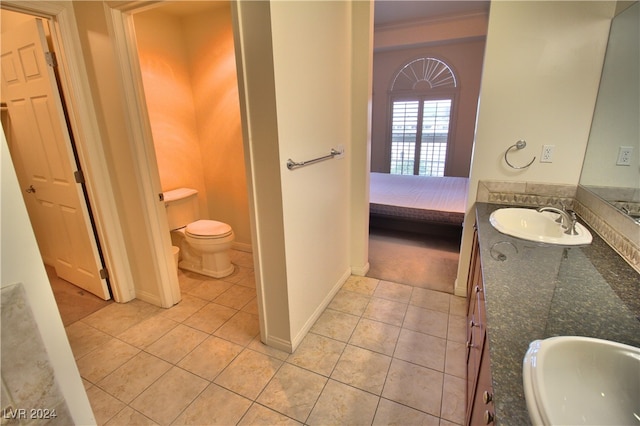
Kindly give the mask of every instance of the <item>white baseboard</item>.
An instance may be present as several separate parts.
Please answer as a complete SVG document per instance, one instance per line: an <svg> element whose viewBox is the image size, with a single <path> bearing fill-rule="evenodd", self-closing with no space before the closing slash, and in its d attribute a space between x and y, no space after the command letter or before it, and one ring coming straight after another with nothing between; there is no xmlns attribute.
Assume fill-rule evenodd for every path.
<svg viewBox="0 0 640 426"><path fill-rule="evenodd" d="M297 335L293 337L291 345L294 352L295 350L323 312L332 300L335 295L341 288L351 274L351 269L347 269L339 279L325 298L310 317Z"/></svg>
<svg viewBox="0 0 640 426"><path fill-rule="evenodd" d="M252 248L251 244L245 243L233 242L232 245L232 249L234 249L240 251L252 253Z"/></svg>

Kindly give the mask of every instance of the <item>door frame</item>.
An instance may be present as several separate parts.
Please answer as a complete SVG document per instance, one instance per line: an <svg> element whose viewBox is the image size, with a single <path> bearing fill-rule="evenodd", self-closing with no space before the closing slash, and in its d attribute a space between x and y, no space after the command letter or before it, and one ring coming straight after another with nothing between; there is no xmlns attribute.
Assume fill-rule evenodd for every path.
<svg viewBox="0 0 640 426"><path fill-rule="evenodd" d="M158 288L163 305L169 307L181 300L181 291L175 269L174 258L168 223L161 190L161 185L154 144L146 102L135 37L135 30L132 12L155 6L163 1L105 1L105 8L109 17L107 22L120 72L125 111L128 117L127 128L132 145L132 152L136 167L137 183L143 198L144 215L147 219L146 224L153 251L150 256L156 267L160 280Z"/></svg>
<svg viewBox="0 0 640 426"><path fill-rule="evenodd" d="M86 68L75 22L75 16L71 2L59 1L26 1L3 0L1 8L46 19L49 24L54 50L56 55L63 98L68 110L70 131L74 136L78 153L78 160L85 176L87 194L92 206L91 212L95 219L96 230L104 258L105 265L109 273L109 277L114 300L122 303L135 299L135 291L122 228L116 206L115 198L98 123L89 83L85 72Z"/></svg>

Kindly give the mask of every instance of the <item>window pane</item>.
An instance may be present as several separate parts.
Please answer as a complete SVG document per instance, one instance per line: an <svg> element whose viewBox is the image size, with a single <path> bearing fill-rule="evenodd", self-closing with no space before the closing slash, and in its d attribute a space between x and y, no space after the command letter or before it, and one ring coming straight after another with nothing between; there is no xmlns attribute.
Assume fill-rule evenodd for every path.
<svg viewBox="0 0 640 426"><path fill-rule="evenodd" d="M444 176L444 169L446 158L447 147L451 106L451 99L442 100L424 101L423 112L422 130L420 152L419 175L434 176Z"/></svg>
<svg viewBox="0 0 640 426"><path fill-rule="evenodd" d="M414 168L415 145L417 141L419 101L396 101L393 103L392 120L392 134L391 155L390 174L413 174Z"/></svg>

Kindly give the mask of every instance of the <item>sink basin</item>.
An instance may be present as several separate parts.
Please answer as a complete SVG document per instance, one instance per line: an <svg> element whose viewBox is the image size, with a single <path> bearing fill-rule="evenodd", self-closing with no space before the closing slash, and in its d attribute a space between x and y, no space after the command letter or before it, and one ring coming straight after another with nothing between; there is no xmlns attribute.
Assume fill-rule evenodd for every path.
<svg viewBox="0 0 640 426"><path fill-rule="evenodd" d="M592 235L584 226L579 223L575 224L578 235L571 235L565 234L563 229L560 224L555 221L559 216L556 212L539 212L535 209L525 208L502 208L491 213L490 218L490 223L500 232L508 235L526 240L550 244L565 245L583 245L590 244L592 240Z"/></svg>
<svg viewBox="0 0 640 426"><path fill-rule="evenodd" d="M640 348L610 341L585 337L561 336L531 342L523 361L523 380L525 397L529 415L533 425L640 425Z"/></svg>

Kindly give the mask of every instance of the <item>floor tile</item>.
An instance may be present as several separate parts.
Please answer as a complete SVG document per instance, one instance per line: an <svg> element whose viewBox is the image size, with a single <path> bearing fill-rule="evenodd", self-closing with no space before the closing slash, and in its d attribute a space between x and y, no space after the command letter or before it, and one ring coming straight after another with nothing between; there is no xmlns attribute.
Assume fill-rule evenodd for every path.
<svg viewBox="0 0 640 426"><path fill-rule="evenodd" d="M419 426L439 426L439 418L401 404L382 398L379 403L373 423L374 426L394 425Z"/></svg>
<svg viewBox="0 0 640 426"><path fill-rule="evenodd" d="M462 378L466 378L466 359L467 351L465 343L451 341L447 341L445 364L445 373Z"/></svg>
<svg viewBox="0 0 640 426"><path fill-rule="evenodd" d="M308 425L368 425L372 422L379 399L380 398L369 393L335 381L330 379L327 384L307 421Z"/></svg>
<svg viewBox="0 0 640 426"><path fill-rule="evenodd" d="M323 336L309 332L300 344L294 353L287 358L287 362L304 368L328 377L330 375L345 347L345 343Z"/></svg>
<svg viewBox="0 0 640 426"><path fill-rule="evenodd" d="M65 329L75 360L83 356L106 343L108 341L113 337L81 321L79 321L72 324Z"/></svg>
<svg viewBox="0 0 640 426"><path fill-rule="evenodd" d="M365 349L349 345L345 349L330 378L380 396L382 391L391 361L391 357Z"/></svg>
<svg viewBox="0 0 640 426"><path fill-rule="evenodd" d="M171 364L145 352L140 352L130 360L111 373L99 382L98 386L113 396L126 403L129 403L139 395L155 381L172 367Z"/></svg>
<svg viewBox="0 0 640 426"><path fill-rule="evenodd" d="M279 349L268 346L262 343L258 334L251 342L251 343L246 347L253 350L264 354L284 361L290 356L290 353Z"/></svg>
<svg viewBox="0 0 640 426"><path fill-rule="evenodd" d="M331 309L350 314L360 316L364 311L369 301L370 297L362 294L344 290L340 290L334 297L328 307Z"/></svg>
<svg viewBox="0 0 640 426"><path fill-rule="evenodd" d="M190 372L210 381L214 380L233 360L238 355L242 352L244 347L214 336L210 336L205 340L179 362L178 366Z"/></svg>
<svg viewBox="0 0 640 426"><path fill-rule="evenodd" d="M372 297L363 314L363 317L374 320L397 326L401 326L402 325L407 308L407 304L402 303L376 297Z"/></svg>
<svg viewBox="0 0 640 426"><path fill-rule="evenodd" d="M451 296L450 299L450 306L449 313L452 315L456 315L466 317L467 313L467 301L465 297Z"/></svg>
<svg viewBox="0 0 640 426"><path fill-rule="evenodd" d="M170 308L163 311L159 314L164 316L177 322L182 322L206 305L208 301L188 294L182 294L182 298L180 302Z"/></svg>
<svg viewBox="0 0 640 426"><path fill-rule="evenodd" d="M156 381L132 402L130 406L152 420L162 425L170 424L207 386L209 382L195 375L177 367L173 367Z"/></svg>
<svg viewBox="0 0 640 426"><path fill-rule="evenodd" d="M137 324L118 335L118 338L132 345L142 349L145 348L157 340L171 330L176 327L179 323L160 315L156 315Z"/></svg>
<svg viewBox="0 0 640 426"><path fill-rule="evenodd" d="M253 253L239 250L231 250L230 254L230 258L233 264L246 268L253 270L254 262Z"/></svg>
<svg viewBox="0 0 640 426"><path fill-rule="evenodd" d="M214 302L221 305L240 310L250 301L256 297L256 289L239 285L234 285L213 300Z"/></svg>
<svg viewBox="0 0 640 426"><path fill-rule="evenodd" d="M411 330L420 332L442 338L446 338L448 325L449 315L445 313L410 305L407 310L404 322L403 327Z"/></svg>
<svg viewBox="0 0 640 426"><path fill-rule="evenodd" d="M341 341L346 342L349 340L359 321L359 317L354 315L348 314L330 309L326 309L320 316L311 329L312 332Z"/></svg>
<svg viewBox="0 0 640 426"><path fill-rule="evenodd" d="M241 354L237 356L231 364L215 379L215 383L241 395L254 400L260 393L275 374L282 364L282 361L278 360L248 349L245 349Z"/></svg>
<svg viewBox="0 0 640 426"><path fill-rule="evenodd" d="M225 281L215 280L208 280L202 282L196 286L191 289L188 294L208 301L212 301L233 286L233 284Z"/></svg>
<svg viewBox="0 0 640 426"><path fill-rule="evenodd" d="M224 426L237 424L247 411L251 405L252 401L219 386L214 384L210 384L184 411L175 421L174 424L179 425L220 425Z"/></svg>
<svg viewBox="0 0 640 426"><path fill-rule="evenodd" d="M287 363L285 363L272 379L256 401L261 404L301 422L306 420L314 406L328 379L323 376Z"/></svg>
<svg viewBox="0 0 640 426"><path fill-rule="evenodd" d="M204 280L208 277L189 271L178 269L178 278L182 294L186 294L193 288L199 285Z"/></svg>
<svg viewBox="0 0 640 426"><path fill-rule="evenodd" d="M259 315L259 309L257 299L255 296L254 298L249 301L245 306L243 306L241 310L248 313L255 315Z"/></svg>
<svg viewBox="0 0 640 426"><path fill-rule="evenodd" d="M94 384L101 380L115 370L135 356L141 350L115 338L113 338L103 345L77 360L77 365L82 377Z"/></svg>
<svg viewBox="0 0 640 426"><path fill-rule="evenodd" d="M464 421L466 405L466 381L465 379L445 374L444 379L441 414L440 415L442 418L461 425Z"/></svg>
<svg viewBox="0 0 640 426"><path fill-rule="evenodd" d="M226 322L230 318L237 313L237 310L215 303L209 303L203 307L185 320L184 324L197 329L206 333L211 334Z"/></svg>
<svg viewBox="0 0 640 426"><path fill-rule="evenodd" d="M448 326L447 339L452 341L461 342L466 342L466 318L461 316L455 315L449 315L448 322Z"/></svg>
<svg viewBox="0 0 640 426"><path fill-rule="evenodd" d="M112 418L123 409L126 407L126 404L118 400L101 389L95 386L94 386L86 391L96 422L100 425L104 424Z"/></svg>
<svg viewBox="0 0 640 426"><path fill-rule="evenodd" d="M374 296L403 303L408 303L411 297L413 287L407 285L395 283L387 281L381 280L378 285L374 293Z"/></svg>
<svg viewBox="0 0 640 426"><path fill-rule="evenodd" d="M125 425L148 426L153 426L158 424L143 414L137 411L130 407L126 407L123 409L106 423L106 426L121 426Z"/></svg>
<svg viewBox="0 0 640 426"><path fill-rule="evenodd" d="M400 334L394 355L397 358L439 371L444 371L446 347L447 340L411 330L403 329Z"/></svg>
<svg viewBox="0 0 640 426"><path fill-rule="evenodd" d="M254 274L253 268L235 264L234 272L230 275L221 279L225 281L230 283L235 284L249 280L253 278Z"/></svg>
<svg viewBox="0 0 640 426"><path fill-rule="evenodd" d="M446 313L449 313L451 295L441 292L428 289L418 288L414 288L410 300L410 304L424 308Z"/></svg>
<svg viewBox="0 0 640 426"><path fill-rule="evenodd" d="M385 398L430 414L439 417L442 399L443 373L413 364L405 361L394 359L392 362L382 395Z"/></svg>
<svg viewBox="0 0 640 426"><path fill-rule="evenodd" d="M116 336L129 328L162 311L162 309L137 299L124 303L113 303L83 319L82 321L112 336Z"/></svg>
<svg viewBox="0 0 640 426"><path fill-rule="evenodd" d="M258 316L241 311L238 312L224 324L213 333L214 335L243 346L247 345L260 333Z"/></svg>
<svg viewBox="0 0 640 426"><path fill-rule="evenodd" d="M160 358L173 364L176 364L197 346L205 340L209 335L193 328L180 324L148 347L146 351Z"/></svg>
<svg viewBox="0 0 640 426"><path fill-rule="evenodd" d="M254 403L249 410L238 424L240 426L296 426L303 424L275 411L261 405Z"/></svg>
<svg viewBox="0 0 640 426"><path fill-rule="evenodd" d="M393 354L400 330L400 327L395 326L362 318L358 324L349 342L351 344L390 356Z"/></svg>
<svg viewBox="0 0 640 426"><path fill-rule="evenodd" d="M125 425L148 426L153 426L158 424L144 415L128 406L123 409L104 425L107 426L121 426Z"/></svg>
<svg viewBox="0 0 640 426"><path fill-rule="evenodd" d="M466 298L370 277L350 276L292 355L261 343L252 254L232 250L235 272L221 280L179 270L182 300L172 308L161 309L138 300L128 304L110 304L65 328L98 423L111 425L138 424L239 424L244 425L385 424L454 426L463 423L466 385Z"/></svg>
<svg viewBox="0 0 640 426"><path fill-rule="evenodd" d="M342 287L342 289L363 294L368 296L372 296L380 280L375 278L351 275L346 281Z"/></svg>

